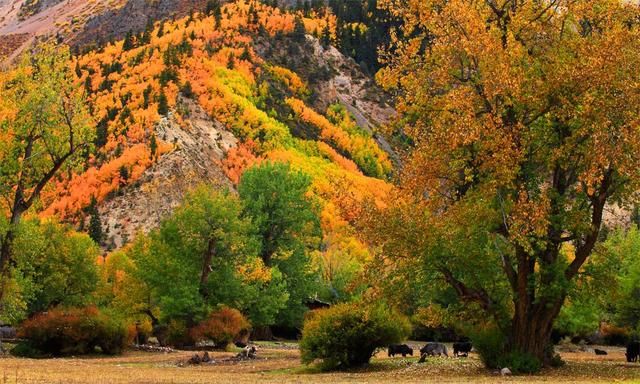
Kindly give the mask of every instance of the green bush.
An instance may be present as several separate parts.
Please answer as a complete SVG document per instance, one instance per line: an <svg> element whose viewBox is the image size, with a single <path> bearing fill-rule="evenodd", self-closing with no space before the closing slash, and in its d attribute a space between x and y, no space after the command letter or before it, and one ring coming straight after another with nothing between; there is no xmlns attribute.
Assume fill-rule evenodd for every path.
<svg viewBox="0 0 640 384"><path fill-rule="evenodd" d="M517 351L509 351L507 347L507 338L503 333L496 329L489 329L475 333L472 337L473 345L479 355L481 360L486 367L490 369L499 369L507 367L515 374L523 374L538 372L542 366L541 361L536 357L530 354Z"/></svg>
<svg viewBox="0 0 640 384"><path fill-rule="evenodd" d="M501 332L495 329L490 329L477 332L471 336L474 347L479 355L481 360L486 367L490 369L499 369L503 367L501 359L505 355L506 343L506 338Z"/></svg>
<svg viewBox="0 0 640 384"><path fill-rule="evenodd" d="M41 351L33 347L33 345L28 341L22 341L14 346L10 351L11 355L18 357L26 357L31 358L44 357Z"/></svg>
<svg viewBox="0 0 640 384"><path fill-rule="evenodd" d="M87 307L85 308L55 309L36 315L23 323L19 329L18 336L27 340L14 352L21 355L38 356L53 355L51 356L79 355L97 352L96 348L99 347L103 354L119 354L125 346L127 332L123 324L103 314L96 307Z"/></svg>
<svg viewBox="0 0 640 384"><path fill-rule="evenodd" d="M538 372L542 366L542 364L540 360L531 354L514 351L503 356L500 360L502 367L507 367L515 374L528 374Z"/></svg>
<svg viewBox="0 0 640 384"><path fill-rule="evenodd" d="M182 348L187 346L191 346L195 345L195 340L191 336L185 322L181 320L171 320L168 325L165 333L164 342L166 345L170 345L178 348Z"/></svg>
<svg viewBox="0 0 640 384"><path fill-rule="evenodd" d="M408 319L396 312L382 305L368 306L361 303L337 304L330 308L315 311L308 315L304 325L300 345L302 362L308 364L320 359L322 368L327 369L345 368L367 364L377 349L404 340L411 331Z"/></svg>

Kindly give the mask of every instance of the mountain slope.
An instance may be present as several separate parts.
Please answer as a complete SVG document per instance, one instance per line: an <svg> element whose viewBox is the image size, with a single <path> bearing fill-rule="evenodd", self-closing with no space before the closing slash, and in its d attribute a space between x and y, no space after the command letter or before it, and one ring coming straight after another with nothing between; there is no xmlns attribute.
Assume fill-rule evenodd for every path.
<svg viewBox="0 0 640 384"><path fill-rule="evenodd" d="M103 245L110 249L122 246L138 232L151 229L178 204L186 191L200 183L212 183L222 188L233 188L243 170L260 161L285 161L313 176L312 193L322 208L322 222L326 244L322 257L366 257L365 247L356 239L351 223L359 214L364 200L382 203L391 186L384 180L392 170L391 156L379 146L385 141L374 133L377 126L387 121L393 113L384 96L353 62L331 47L324 47L309 34L334 24L330 15L305 18L257 3L241 2L226 4L211 17L199 14L174 21L158 22L145 33L85 54L74 60L79 85L87 90L96 121L97 138L95 151L86 158L84 168L75 174L62 176L43 196L44 215L56 215L72 222L86 223L85 209L94 197L98 200L103 224L107 237Z"/></svg>

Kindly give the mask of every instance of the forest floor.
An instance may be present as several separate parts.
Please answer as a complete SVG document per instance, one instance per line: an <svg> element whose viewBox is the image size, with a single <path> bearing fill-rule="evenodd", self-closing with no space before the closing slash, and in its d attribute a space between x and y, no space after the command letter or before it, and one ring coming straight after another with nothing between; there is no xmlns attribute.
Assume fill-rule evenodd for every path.
<svg viewBox="0 0 640 384"><path fill-rule="evenodd" d="M503 377L482 367L477 355L473 353L467 358L432 358L422 364L417 364L417 357L403 357L388 358L385 352L379 352L368 367L341 372L323 373L312 367L301 366L299 352L294 344L260 343L258 359L239 362L226 361L235 354L231 352L211 352L214 363L195 366L181 366L195 353L184 351L169 353L130 352L118 357L100 357L41 359L0 358L0 384L27 383L94 383L98 384L145 383L265 383L357 383L422 382L455 383L459 382L496 383L539 383L587 383L640 382L640 363L626 363L623 348L601 347L609 352L607 356L596 356L592 350L576 352L560 352L567 364L561 368L544 370L536 375Z"/></svg>

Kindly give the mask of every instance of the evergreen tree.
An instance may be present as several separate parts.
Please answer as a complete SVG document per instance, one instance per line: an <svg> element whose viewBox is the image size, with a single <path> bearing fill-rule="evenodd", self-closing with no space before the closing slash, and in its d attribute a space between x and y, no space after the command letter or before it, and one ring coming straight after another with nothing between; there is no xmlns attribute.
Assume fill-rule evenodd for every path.
<svg viewBox="0 0 640 384"><path fill-rule="evenodd" d="M97 208L97 201L93 195L90 204L88 208L88 214L90 215L89 230L89 235L97 244L101 244L103 237L102 225L101 220L100 214Z"/></svg>
<svg viewBox="0 0 640 384"><path fill-rule="evenodd" d="M164 91L165 90L162 90L158 98L158 113L163 116L167 115L169 111L168 100Z"/></svg>
<svg viewBox="0 0 640 384"><path fill-rule="evenodd" d="M106 145L108 138L108 118L102 118L96 126L96 136L94 140L94 144L98 149L103 147Z"/></svg>
<svg viewBox="0 0 640 384"><path fill-rule="evenodd" d="M228 69L233 70L235 67L235 55L231 52L228 57L227 66Z"/></svg>
<svg viewBox="0 0 640 384"><path fill-rule="evenodd" d="M298 16L295 19L294 23L294 27L292 35L295 41L301 42L305 40L306 31L304 23L302 17Z"/></svg>
<svg viewBox="0 0 640 384"><path fill-rule="evenodd" d="M75 72L75 73L78 78L81 78L82 76L82 72L78 61L76 61Z"/></svg>
<svg viewBox="0 0 640 384"><path fill-rule="evenodd" d="M124 51L128 51L134 48L134 39L133 32L130 30L129 30L126 35L123 44L123 49Z"/></svg>
<svg viewBox="0 0 640 384"><path fill-rule="evenodd" d="M239 57L240 60L246 61L250 61L251 59L251 55L249 51L248 46L245 46L243 51L241 55Z"/></svg>

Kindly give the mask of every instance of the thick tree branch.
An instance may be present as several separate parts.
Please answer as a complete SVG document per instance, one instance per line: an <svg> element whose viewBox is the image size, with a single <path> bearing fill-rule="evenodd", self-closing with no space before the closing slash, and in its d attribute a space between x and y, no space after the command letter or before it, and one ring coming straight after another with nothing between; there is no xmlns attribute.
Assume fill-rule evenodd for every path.
<svg viewBox="0 0 640 384"><path fill-rule="evenodd" d="M609 169L604 175L597 193L590 197L592 208L591 229L584 239L576 248L575 258L565 270L565 276L567 280L571 280L577 273L591 253L598 239L605 205L611 189L613 174L613 170Z"/></svg>

